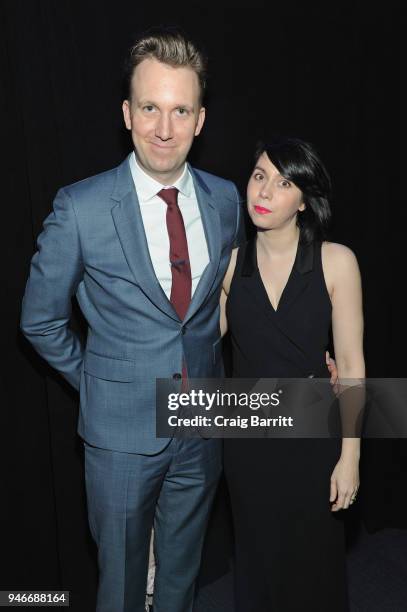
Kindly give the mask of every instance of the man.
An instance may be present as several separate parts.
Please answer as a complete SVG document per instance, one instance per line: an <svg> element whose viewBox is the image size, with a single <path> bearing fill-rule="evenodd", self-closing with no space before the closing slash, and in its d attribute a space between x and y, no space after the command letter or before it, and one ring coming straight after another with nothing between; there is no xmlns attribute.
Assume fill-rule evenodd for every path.
<svg viewBox="0 0 407 612"><path fill-rule="evenodd" d="M216 377L222 373L218 307L222 281L239 228L239 197L236 187L230 182L192 168L186 161L190 146L204 125L205 60L190 40L173 31L154 31L139 39L132 48L128 59L129 95L123 103L124 122L132 137L135 150L116 168L59 190L38 242L24 296L21 329L39 353L81 393L78 432L85 442L85 467L90 529L98 547L99 579L97 612L142 612L144 605L150 533L154 521L157 565L154 596L154 612L190 612L206 524L221 469L220 440L155 438L155 378L174 378L174 390L181 389L187 378ZM75 294L89 327L86 348L69 327L71 297Z"/></svg>

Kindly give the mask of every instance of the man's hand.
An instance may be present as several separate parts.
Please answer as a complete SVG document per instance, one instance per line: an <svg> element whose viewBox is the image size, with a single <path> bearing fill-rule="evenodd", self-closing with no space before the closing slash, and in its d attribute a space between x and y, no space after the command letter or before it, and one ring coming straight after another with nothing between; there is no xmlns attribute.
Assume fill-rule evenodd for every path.
<svg viewBox="0 0 407 612"><path fill-rule="evenodd" d="M338 371L336 365L336 363L334 359L330 357L330 355L328 351L326 351L326 362L328 370L329 371L331 375L330 382L333 387L334 392L337 396L339 392L338 381Z"/></svg>

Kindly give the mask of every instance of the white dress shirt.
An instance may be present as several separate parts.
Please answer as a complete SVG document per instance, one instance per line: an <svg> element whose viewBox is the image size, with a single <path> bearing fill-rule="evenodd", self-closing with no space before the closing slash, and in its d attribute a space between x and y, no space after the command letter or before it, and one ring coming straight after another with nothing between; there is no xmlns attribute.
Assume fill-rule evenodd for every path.
<svg viewBox="0 0 407 612"><path fill-rule="evenodd" d="M175 187L179 190L178 197L178 204L183 217L186 233L192 279L192 296L202 274L209 262L209 255L198 203L192 178L186 163L182 176L172 185L164 186L146 173L139 164L133 151L130 157L130 167L138 198L151 260L157 278L163 290L170 300L172 280L171 268L169 258L170 247L166 221L167 204L156 194L163 188Z"/></svg>

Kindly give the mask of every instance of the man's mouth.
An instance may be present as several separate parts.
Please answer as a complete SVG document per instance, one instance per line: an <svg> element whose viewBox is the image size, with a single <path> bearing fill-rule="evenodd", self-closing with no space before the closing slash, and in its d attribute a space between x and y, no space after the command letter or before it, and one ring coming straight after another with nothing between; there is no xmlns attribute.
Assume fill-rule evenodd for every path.
<svg viewBox="0 0 407 612"><path fill-rule="evenodd" d="M151 143L153 146L158 148L162 150L166 150L173 149L174 147L174 145L168 145L161 143L151 142Z"/></svg>

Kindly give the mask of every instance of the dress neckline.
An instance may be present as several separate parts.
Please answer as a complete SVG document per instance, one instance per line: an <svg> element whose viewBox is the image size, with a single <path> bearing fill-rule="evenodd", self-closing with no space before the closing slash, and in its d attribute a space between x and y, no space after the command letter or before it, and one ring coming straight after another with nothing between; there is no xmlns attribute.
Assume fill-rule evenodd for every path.
<svg viewBox="0 0 407 612"><path fill-rule="evenodd" d="M300 244L300 239L298 239L296 248L295 257L288 276L285 284L278 300L276 307L272 303L269 296L258 265L258 234L256 234L255 240L254 251L255 263L259 279L260 282L264 291L265 296L270 306L275 313L279 312L281 304L284 302L284 298L287 288L289 285L295 272L297 259L299 254Z"/></svg>
<svg viewBox="0 0 407 612"><path fill-rule="evenodd" d="M296 256L289 276L280 298L276 310L271 303L258 268L256 242L257 244L257 232L246 244L240 273L242 277L250 277L255 274L258 278L260 286L260 291L271 315L280 315L282 308L288 307L298 296L307 285L309 281L309 273L314 269L314 260L315 246L313 242L307 244L300 240L298 241Z"/></svg>
<svg viewBox="0 0 407 612"><path fill-rule="evenodd" d="M293 268L301 274L306 274L314 269L314 242L309 243L305 243L300 239L298 243L296 257ZM246 242L241 270L241 276L246 277L250 276L258 269L256 247L257 233Z"/></svg>

